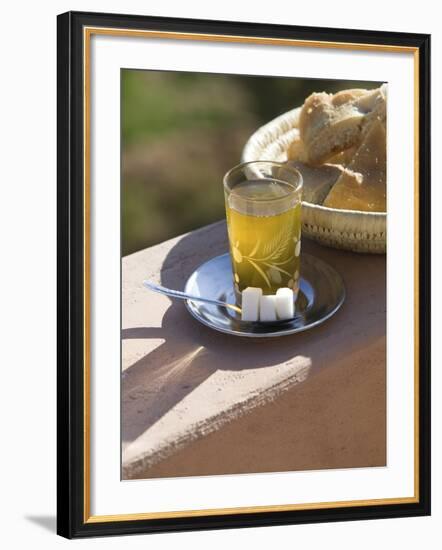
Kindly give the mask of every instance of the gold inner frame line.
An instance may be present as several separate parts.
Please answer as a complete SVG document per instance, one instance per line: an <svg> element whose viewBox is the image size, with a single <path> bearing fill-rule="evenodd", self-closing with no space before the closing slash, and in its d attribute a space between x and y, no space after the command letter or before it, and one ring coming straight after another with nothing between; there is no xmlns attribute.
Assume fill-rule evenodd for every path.
<svg viewBox="0 0 442 550"><path fill-rule="evenodd" d="M83 27L83 58L84 142L84 280L84 422L83 430L84 438L84 499L83 503L84 523L93 523L170 518L199 517L221 515L292 511L363 506L405 504L419 502L419 295L419 236L416 230L419 226L419 53L418 47L356 43L253 37L196 33L191 33L96 27ZM345 501L226 508L121 514L96 516L91 515L90 432L90 306L90 165L90 46L91 38L93 34L100 35L185 40L266 45L373 51L378 52L413 53L414 65L414 214L415 231L414 252L414 427L414 495L409 497Z"/></svg>

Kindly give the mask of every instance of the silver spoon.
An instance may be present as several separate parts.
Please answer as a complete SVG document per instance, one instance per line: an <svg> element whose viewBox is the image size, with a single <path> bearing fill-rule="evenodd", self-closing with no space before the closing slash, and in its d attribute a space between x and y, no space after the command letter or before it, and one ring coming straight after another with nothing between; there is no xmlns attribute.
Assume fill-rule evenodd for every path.
<svg viewBox="0 0 442 550"><path fill-rule="evenodd" d="M174 298L185 299L193 301L202 302L229 308L240 314L242 310L239 306L218 300L201 297L187 294L181 291L169 289L165 287L147 280L143 280L143 284L147 289L169 296Z"/></svg>

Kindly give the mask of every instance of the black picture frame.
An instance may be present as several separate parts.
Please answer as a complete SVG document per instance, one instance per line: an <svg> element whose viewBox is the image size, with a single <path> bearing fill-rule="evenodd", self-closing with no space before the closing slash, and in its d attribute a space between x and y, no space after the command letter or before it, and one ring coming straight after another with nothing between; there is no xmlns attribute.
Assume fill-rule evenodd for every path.
<svg viewBox="0 0 442 550"><path fill-rule="evenodd" d="M57 489L57 533L67 538L259 526L429 515L430 511L430 35L417 34L216 21L94 13L68 12L57 17L57 125L58 233L57 340L58 344L57 361L57 431L58 476ZM419 114L418 138L419 142L419 236L419 311L419 372L418 376L419 396L418 498L416 502L316 509L149 519L91 521L86 511L85 470L84 406L87 395L84 382L85 262L84 125L84 46L83 35L85 27L105 27L187 33L195 33L332 42L350 45L355 44L384 45L413 48L418 58Z"/></svg>

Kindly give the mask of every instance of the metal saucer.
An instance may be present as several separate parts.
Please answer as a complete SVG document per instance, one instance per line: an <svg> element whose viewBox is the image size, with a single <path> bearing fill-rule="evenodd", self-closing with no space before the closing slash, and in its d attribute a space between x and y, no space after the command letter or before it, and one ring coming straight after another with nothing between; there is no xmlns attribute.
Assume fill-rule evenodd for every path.
<svg viewBox="0 0 442 550"><path fill-rule="evenodd" d="M345 289L342 278L333 268L323 261L311 255L303 254L301 260L301 270L300 289L296 304L296 313L294 319L272 323L254 323L241 321L240 315L225 308L213 305L185 300L185 304L192 316L205 325L215 330L237 336L257 338L274 337L288 335L307 330L319 325L336 313L344 301L345 297ZM230 255L226 253L209 260L197 268L188 279L185 288L186 293L235 303L235 295L233 285Z"/></svg>

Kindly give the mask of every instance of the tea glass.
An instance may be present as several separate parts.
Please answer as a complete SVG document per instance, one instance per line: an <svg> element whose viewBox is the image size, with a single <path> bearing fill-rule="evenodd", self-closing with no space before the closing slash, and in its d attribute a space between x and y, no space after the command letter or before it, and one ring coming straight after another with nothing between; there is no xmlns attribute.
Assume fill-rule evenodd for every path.
<svg viewBox="0 0 442 550"><path fill-rule="evenodd" d="M231 169L224 177L224 185L227 226L236 299L240 303L241 292L248 287L260 287L264 294L275 294L279 287L291 287L296 298L299 288L301 240L301 222L302 176L296 169L284 163L269 161L255 161L241 164Z"/></svg>

